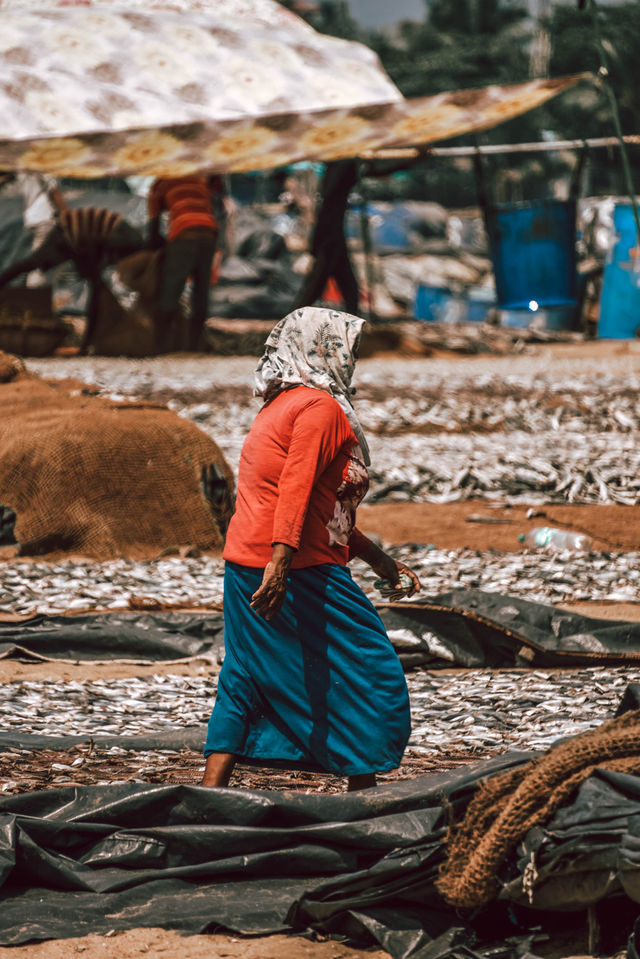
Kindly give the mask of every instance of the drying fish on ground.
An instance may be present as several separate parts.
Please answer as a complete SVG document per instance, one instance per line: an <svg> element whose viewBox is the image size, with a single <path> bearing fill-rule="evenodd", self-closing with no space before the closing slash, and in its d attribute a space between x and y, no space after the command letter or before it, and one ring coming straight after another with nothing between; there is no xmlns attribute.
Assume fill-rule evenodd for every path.
<svg viewBox="0 0 640 959"><path fill-rule="evenodd" d="M218 558L205 556L144 561L113 560L105 563L45 562L24 562L0 563L0 614L21 614L77 612L83 610L142 610L219 608L222 601L224 564ZM420 596L428 598L458 586L506 594L543 603L590 601L640 602L640 553L631 552L561 555L551 552L529 550L517 553L479 553L474 550L442 550L426 544L389 547L389 553L402 562L417 569L423 586ZM377 576L355 560L351 572L373 602L380 602L381 597L374 584Z"/></svg>
<svg viewBox="0 0 640 959"><path fill-rule="evenodd" d="M202 754L194 750L134 750L117 747L98 748L89 741L75 746L68 750L0 748L0 794L11 794L72 785L102 785L122 783L199 784L205 764ZM230 785L234 788L257 790L288 790L301 793L341 793L345 789L342 779L328 775L295 770L268 770L238 765L234 771ZM464 766L474 760L466 753L460 754L453 749L446 754L427 756L408 750L399 769L379 774L379 782L383 784Z"/></svg>
<svg viewBox="0 0 640 959"><path fill-rule="evenodd" d="M630 505L640 504L640 452L636 434L574 433L563 431L536 434L522 433L465 434L426 436L411 434L371 438L372 472L368 502L408 501L446 503L473 499L500 499L510 504L593 503L609 502Z"/></svg>
<svg viewBox="0 0 640 959"><path fill-rule="evenodd" d="M444 674L419 671L406 675L411 699L412 732L409 744L416 754L431 756L453 752L462 757L479 758L510 750L545 749L560 737L572 735L593 727L613 716L627 683L640 681L639 667L591 668L555 672L471 669ZM202 725L203 739L216 688L216 677L155 676L143 678L112 679L108 681L25 681L0 684L0 701L4 733L52 736L142 736Z"/></svg>
<svg viewBox="0 0 640 959"><path fill-rule="evenodd" d="M373 469L368 502L405 501L449 503L473 498L488 499L498 496L512 503L640 503L640 454L636 435L640 427L637 373L624 358L608 358L607 363L558 361L549 363L542 357L513 358L503 367L479 358L472 368L444 360L361 360L356 403L360 420L371 439ZM79 359L29 361L29 367L54 378L73 377L107 397L168 403L172 410L191 420L219 444L232 468L237 470L241 446L257 410L250 388L252 357L191 357L169 362L161 357L137 361L95 357Z"/></svg>

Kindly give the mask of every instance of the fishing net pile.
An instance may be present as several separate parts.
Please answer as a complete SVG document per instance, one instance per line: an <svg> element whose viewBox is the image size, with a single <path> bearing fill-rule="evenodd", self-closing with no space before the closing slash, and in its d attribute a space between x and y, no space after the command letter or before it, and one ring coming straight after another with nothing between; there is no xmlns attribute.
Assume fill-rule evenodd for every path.
<svg viewBox="0 0 640 959"><path fill-rule="evenodd" d="M482 783L469 805L461 823L453 829L449 838L447 859L436 885L448 904L462 908L474 908L486 904L496 897L500 888L498 871L509 855L532 827L543 825L597 767L633 774L640 774L640 710L634 710L554 747L529 763L489 779Z"/></svg>
<svg viewBox="0 0 640 959"><path fill-rule="evenodd" d="M187 546L215 550L221 547L232 508L234 485L232 472L215 442L192 424L166 408L143 403L116 403L87 393L81 388L49 383L29 373L16 358L0 352L0 504L16 513L15 536L21 555L66 551L97 559L117 557L142 558Z"/></svg>

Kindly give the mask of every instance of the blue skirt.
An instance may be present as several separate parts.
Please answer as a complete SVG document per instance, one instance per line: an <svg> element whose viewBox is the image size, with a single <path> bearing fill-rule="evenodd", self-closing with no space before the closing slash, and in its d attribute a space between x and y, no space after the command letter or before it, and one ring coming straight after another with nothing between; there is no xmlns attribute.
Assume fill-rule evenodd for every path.
<svg viewBox="0 0 640 959"><path fill-rule="evenodd" d="M250 608L251 597L261 584L264 571L226 562L224 587L225 657L218 683L217 697L209 725L204 755L219 752L235 754L240 762L301 768L347 776L394 769L400 764L410 733L409 697L403 670L378 614L344 566L328 564L290 571L288 588L282 609L269 623Z"/></svg>

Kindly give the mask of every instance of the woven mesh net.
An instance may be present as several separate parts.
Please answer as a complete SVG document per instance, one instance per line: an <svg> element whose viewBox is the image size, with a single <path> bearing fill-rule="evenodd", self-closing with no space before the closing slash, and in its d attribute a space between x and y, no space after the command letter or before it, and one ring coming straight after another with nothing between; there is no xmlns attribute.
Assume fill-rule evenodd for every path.
<svg viewBox="0 0 640 959"><path fill-rule="evenodd" d="M599 767L632 773L640 773L640 710L635 710L560 744L524 766L493 777L482 783L469 805L462 822L451 830L448 843L448 857L437 883L440 893L452 906L472 908L483 905L495 898L499 890L497 872L510 853L533 826L544 824L570 796L580 783Z"/></svg>
<svg viewBox="0 0 640 959"><path fill-rule="evenodd" d="M233 475L218 446L198 428L167 409L146 404L120 404L48 383L26 372L19 361L0 352L0 504L13 509L17 515L15 536L23 555L68 551L99 559L115 557L141 558L153 556L168 548L187 546L220 550L232 508L234 484Z"/></svg>

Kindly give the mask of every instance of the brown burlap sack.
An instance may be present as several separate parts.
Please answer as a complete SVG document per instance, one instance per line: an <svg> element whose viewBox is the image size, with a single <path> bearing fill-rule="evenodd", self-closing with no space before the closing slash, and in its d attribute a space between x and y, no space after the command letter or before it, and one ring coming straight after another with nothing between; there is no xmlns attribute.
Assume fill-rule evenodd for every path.
<svg viewBox="0 0 640 959"><path fill-rule="evenodd" d="M104 284L100 284L97 293L97 319L90 344L96 354L106 356L143 357L156 354L156 342L152 311L140 302L128 309L123 308L114 295Z"/></svg>
<svg viewBox="0 0 640 959"><path fill-rule="evenodd" d="M472 908L483 905L495 898L499 890L497 871L510 853L533 826L544 824L579 785L598 767L635 773L640 772L640 710L636 710L577 736L553 748L529 764L493 777L482 783L468 807L462 822L451 830L448 842L448 857L436 885L446 901L455 906Z"/></svg>
<svg viewBox="0 0 640 959"><path fill-rule="evenodd" d="M15 536L23 555L71 550L96 559L153 557L165 549L190 545L203 549L220 549L233 505L234 477L218 446L197 427L167 409L146 404L118 404L79 392L75 395L20 370L9 381L0 383L0 503L16 512Z"/></svg>
<svg viewBox="0 0 640 959"><path fill-rule="evenodd" d="M25 371L25 368L22 360L12 354L0 351L0 384L9 382Z"/></svg>
<svg viewBox="0 0 640 959"><path fill-rule="evenodd" d="M142 250L123 259L116 265L116 275L124 288L139 295L128 309L121 305L107 286L101 283L98 290L97 317L91 341L95 353L102 355L148 356L156 353L154 314L160 263L161 251Z"/></svg>
<svg viewBox="0 0 640 959"><path fill-rule="evenodd" d="M161 266L162 250L143 250L138 252L131 254L119 261L116 267L116 272L120 281L131 290L139 293L143 302L150 311L153 307L159 282L159 273Z"/></svg>

